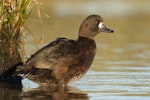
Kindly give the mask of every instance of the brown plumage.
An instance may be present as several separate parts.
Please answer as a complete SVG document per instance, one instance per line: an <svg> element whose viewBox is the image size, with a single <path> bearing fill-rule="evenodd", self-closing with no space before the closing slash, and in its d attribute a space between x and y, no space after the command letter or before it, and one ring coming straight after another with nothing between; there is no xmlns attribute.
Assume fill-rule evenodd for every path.
<svg viewBox="0 0 150 100"><path fill-rule="evenodd" d="M97 34L101 32L105 32L112 33L113 31L104 26L103 21L101 17L97 15L90 15L83 21L80 27L79 32L79 36L77 40L76 41L64 38L59 38L36 52L36 53L32 55L30 59L28 59L24 65L25 66L22 66L18 67L15 74L22 76L29 79L42 85L65 85L72 82L77 80L83 76L86 73L90 66L94 58L96 51L96 45L94 40L93 37Z"/></svg>

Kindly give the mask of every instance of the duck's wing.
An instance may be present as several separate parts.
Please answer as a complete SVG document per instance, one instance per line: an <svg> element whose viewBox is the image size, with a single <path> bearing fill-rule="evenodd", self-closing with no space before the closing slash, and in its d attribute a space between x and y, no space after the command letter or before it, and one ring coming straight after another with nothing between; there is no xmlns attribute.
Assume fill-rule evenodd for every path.
<svg viewBox="0 0 150 100"><path fill-rule="evenodd" d="M49 44L43 48L39 50L34 54L32 55L30 59L27 60L25 65L28 66L44 69L50 69L55 65L61 62L66 63L64 62L69 63L69 60L74 59L74 58L78 53L78 48L76 48L76 41L72 40L69 40L65 38L58 38L58 39Z"/></svg>

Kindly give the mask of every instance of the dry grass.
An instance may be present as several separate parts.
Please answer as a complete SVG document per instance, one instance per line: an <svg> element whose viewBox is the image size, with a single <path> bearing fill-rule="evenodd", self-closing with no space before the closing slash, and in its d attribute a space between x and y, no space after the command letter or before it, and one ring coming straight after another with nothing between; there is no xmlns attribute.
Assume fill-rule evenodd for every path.
<svg viewBox="0 0 150 100"><path fill-rule="evenodd" d="M23 54L22 49L21 49L23 44L22 39L23 41L22 37L23 25L26 19L30 13L33 5L35 4L36 0L1 0L0 3L0 74L4 72L9 68L13 66L19 62L21 61L21 54Z"/></svg>

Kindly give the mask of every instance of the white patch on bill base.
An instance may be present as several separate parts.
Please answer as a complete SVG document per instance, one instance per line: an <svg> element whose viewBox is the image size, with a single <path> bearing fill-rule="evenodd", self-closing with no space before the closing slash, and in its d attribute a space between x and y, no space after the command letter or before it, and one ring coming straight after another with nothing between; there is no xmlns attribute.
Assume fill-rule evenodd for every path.
<svg viewBox="0 0 150 100"><path fill-rule="evenodd" d="M103 27L103 22L100 22L98 26L99 28L103 28L104 26Z"/></svg>

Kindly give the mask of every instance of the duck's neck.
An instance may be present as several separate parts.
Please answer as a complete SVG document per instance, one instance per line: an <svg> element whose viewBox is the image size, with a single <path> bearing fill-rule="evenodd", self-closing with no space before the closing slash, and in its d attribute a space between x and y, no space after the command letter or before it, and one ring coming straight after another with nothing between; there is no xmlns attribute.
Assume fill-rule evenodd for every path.
<svg viewBox="0 0 150 100"><path fill-rule="evenodd" d="M79 36L77 41L90 41L93 42L91 41L95 42L94 39L89 37Z"/></svg>
<svg viewBox="0 0 150 100"><path fill-rule="evenodd" d="M96 49L96 45L94 39L85 37L79 36L77 41L83 48L90 49L94 49L95 50Z"/></svg>

